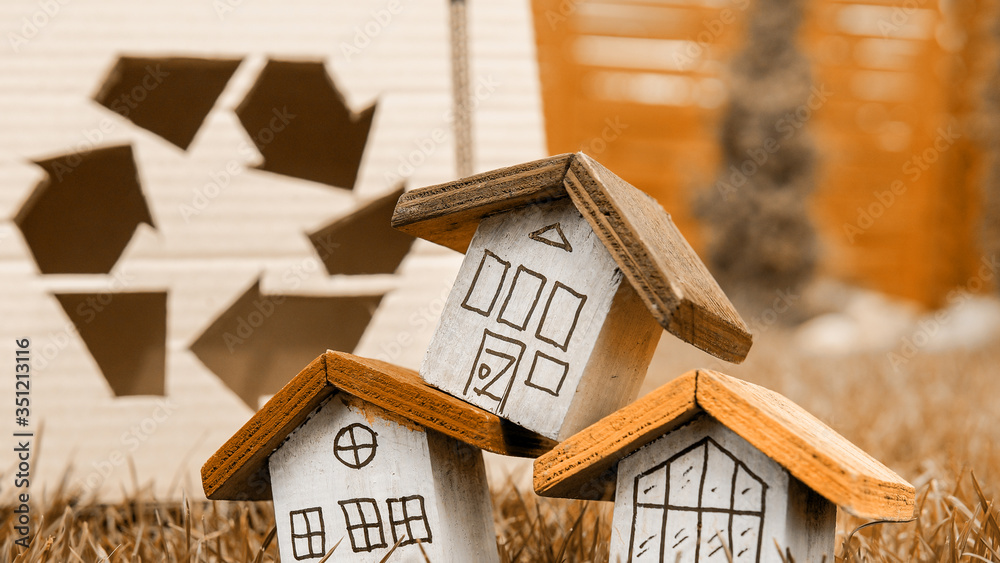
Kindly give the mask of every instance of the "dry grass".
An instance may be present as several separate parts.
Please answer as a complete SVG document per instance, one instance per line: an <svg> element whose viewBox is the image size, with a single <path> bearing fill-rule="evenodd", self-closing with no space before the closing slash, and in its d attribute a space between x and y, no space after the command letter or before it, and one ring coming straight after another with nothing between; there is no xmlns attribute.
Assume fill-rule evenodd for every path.
<svg viewBox="0 0 1000 563"><path fill-rule="evenodd" d="M1000 341L979 350L920 355L897 371L891 367L884 353L827 359L794 356L787 352L787 337L770 331L754 345L758 348L745 365L726 371L781 391L910 480L918 489L918 519L906 524L877 523L861 527L864 522L841 514L838 524L837 561L891 562L904 561L964 562L1000 561L1000 511L997 507L1000 431ZM15 544L11 509L0 511L0 558L17 562L109 561L276 561L278 548L266 538L274 526L270 503L154 503L140 490L128 502L110 506L78 501L61 490L45 495L32 507L34 544L25 552ZM503 562L606 561L611 515L611 504L544 500L507 482L494 490L494 510ZM680 373L680 366L670 365L671 373Z"/></svg>

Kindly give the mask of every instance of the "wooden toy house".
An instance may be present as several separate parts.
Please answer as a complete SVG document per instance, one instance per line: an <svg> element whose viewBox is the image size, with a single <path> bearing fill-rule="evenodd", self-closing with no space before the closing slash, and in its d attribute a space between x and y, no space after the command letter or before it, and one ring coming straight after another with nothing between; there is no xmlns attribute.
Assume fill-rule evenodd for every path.
<svg viewBox="0 0 1000 563"><path fill-rule="evenodd" d="M419 373L432 385L547 437L561 440L635 398L662 329L722 359L741 362L752 344L748 328L663 209L655 201L582 153L556 156L406 193L399 200L391 223L396 228L466 254Z"/></svg>
<svg viewBox="0 0 1000 563"><path fill-rule="evenodd" d="M423 553L433 561L498 561L489 493L480 448L508 455L535 456L552 446L551 441L525 432L493 415L425 385L416 372L385 363L336 352L325 352L288 383L203 465L202 484L209 499L244 500L273 499L279 548L284 561L320 559L337 546L329 561L377 561L395 548L392 561L424 561Z"/></svg>
<svg viewBox="0 0 1000 563"><path fill-rule="evenodd" d="M542 496L615 500L610 549L610 561L763 562L799 561L833 561L836 507L862 518L896 521L909 520L914 514L914 489L910 484L786 398L761 387L716 372L701 370L688 373L581 431L534 461L534 489Z"/></svg>

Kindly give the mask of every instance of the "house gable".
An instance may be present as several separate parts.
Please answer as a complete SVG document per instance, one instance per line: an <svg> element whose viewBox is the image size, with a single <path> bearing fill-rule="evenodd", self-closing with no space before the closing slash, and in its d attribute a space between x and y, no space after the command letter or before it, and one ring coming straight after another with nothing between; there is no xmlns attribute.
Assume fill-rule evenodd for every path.
<svg viewBox="0 0 1000 563"><path fill-rule="evenodd" d="M617 491L610 551L611 559L631 562L660 561L725 562L752 563L782 561L774 545L789 549L797 561L819 561L825 553L829 561L833 555L836 507L821 497L810 506L811 516L804 519L799 508L805 501L800 497L817 497L774 461L710 416L701 414L623 459L618 466Z"/></svg>
<svg viewBox="0 0 1000 563"><path fill-rule="evenodd" d="M280 552L297 560L320 559L341 538L345 538L330 561L351 560L368 553L372 559L382 558L398 542L397 557L422 559L423 551L433 560L461 559L483 561L496 560L488 489L480 450L428 429L386 410L346 394L336 394L323 401L268 459Z"/></svg>
<svg viewBox="0 0 1000 563"><path fill-rule="evenodd" d="M534 488L539 495L570 498L614 498L619 461L625 457L702 413L707 413L783 467L819 495L858 517L896 521L910 520L915 510L915 491L912 485L810 414L784 397L761 387L707 369L689 372L575 434L534 461Z"/></svg>

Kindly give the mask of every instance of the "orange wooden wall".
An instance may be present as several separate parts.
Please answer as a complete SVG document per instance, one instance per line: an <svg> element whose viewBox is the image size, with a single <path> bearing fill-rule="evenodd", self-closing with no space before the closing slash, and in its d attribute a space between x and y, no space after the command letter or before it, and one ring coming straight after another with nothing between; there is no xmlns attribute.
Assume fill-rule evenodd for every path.
<svg viewBox="0 0 1000 563"><path fill-rule="evenodd" d="M801 49L811 58L814 84L829 95L800 114L815 142L819 160L813 215L822 243L821 272L932 306L943 304L952 288L969 286L978 269L978 156L972 136L979 80L986 55L983 19L985 0L950 3L950 11L939 10L937 3L915 0L915 9L894 1L850 2L815 0L807 5L801 32ZM639 187L658 198L697 250L701 250L700 228L691 211L695 194L715 182L719 160L717 144L719 119L725 107L727 60L741 47L743 22L753 8L747 0L645 2L637 0L532 0L549 152L584 150Z"/></svg>

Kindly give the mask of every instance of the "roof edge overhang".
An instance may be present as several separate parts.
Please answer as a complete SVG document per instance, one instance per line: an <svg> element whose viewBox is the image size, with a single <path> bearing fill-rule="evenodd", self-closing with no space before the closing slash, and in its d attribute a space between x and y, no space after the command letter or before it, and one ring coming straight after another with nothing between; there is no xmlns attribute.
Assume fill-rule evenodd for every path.
<svg viewBox="0 0 1000 563"><path fill-rule="evenodd" d="M560 155L475 175L456 181L417 189L403 194L399 199L391 221L394 228L463 253L467 250L481 220L489 216L523 206L568 198L588 222L659 324L677 337L723 360L738 363L745 358L752 344L752 336L747 325L664 210L653 198L635 188L583 153Z"/></svg>
<svg viewBox="0 0 1000 563"><path fill-rule="evenodd" d="M488 451L517 457L535 457L551 448L554 442L502 419L489 412L464 402L426 384L415 371L388 363L339 352L327 351L314 360L276 394L204 464L201 471L203 487L207 497L214 500L270 500L272 495L268 467L268 458L310 415L324 400L340 392L359 398L429 429Z"/></svg>
<svg viewBox="0 0 1000 563"><path fill-rule="evenodd" d="M915 507L915 489L908 482L783 396L758 386L713 371L698 370L687 373L569 438L536 460L534 466L534 489L540 496L613 500L620 460L703 413L707 413L786 469L790 474L831 502L857 517L891 521L905 521L913 518Z"/></svg>

